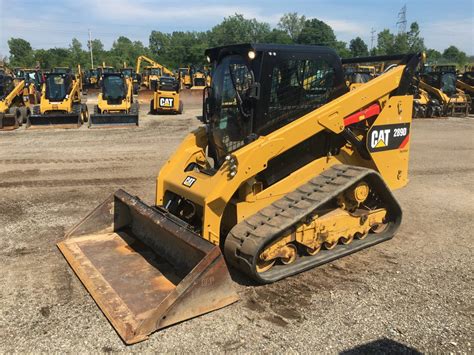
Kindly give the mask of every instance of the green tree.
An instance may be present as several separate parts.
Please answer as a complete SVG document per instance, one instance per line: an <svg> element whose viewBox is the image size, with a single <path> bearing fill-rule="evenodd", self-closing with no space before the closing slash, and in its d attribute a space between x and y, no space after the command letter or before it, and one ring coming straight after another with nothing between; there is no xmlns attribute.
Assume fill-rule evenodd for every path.
<svg viewBox="0 0 474 355"><path fill-rule="evenodd" d="M78 39L74 38L73 38L71 43L69 47L70 53L70 66L73 67L77 66L79 64L83 67L84 67L87 61L87 53L82 49L82 45L80 41Z"/></svg>
<svg viewBox="0 0 474 355"><path fill-rule="evenodd" d="M459 65L460 66L464 66L467 62L468 58L465 52L461 51L456 47L452 45L446 49L444 51L442 55L443 59L448 62L453 62Z"/></svg>
<svg viewBox="0 0 474 355"><path fill-rule="evenodd" d="M410 49L408 41L408 34L406 33L402 33L397 35L394 37L394 42L392 47L388 54L401 54L410 52Z"/></svg>
<svg viewBox="0 0 474 355"><path fill-rule="evenodd" d="M34 59L34 52L29 42L23 39L19 38L10 38L8 41L10 56L9 60L10 60L11 65L15 66L30 67L35 64Z"/></svg>
<svg viewBox="0 0 474 355"><path fill-rule="evenodd" d="M333 30L329 25L322 21L315 18L314 19L306 20L302 29L297 39L297 43L303 44L324 45L332 47L336 44L336 37Z"/></svg>
<svg viewBox="0 0 474 355"><path fill-rule="evenodd" d="M379 55L385 55L392 54L394 44L395 40L395 36L387 29L382 30L379 34L378 32L376 54Z"/></svg>
<svg viewBox="0 0 474 355"><path fill-rule="evenodd" d="M90 52L91 47L94 61L94 66L96 67L102 65L102 61L103 62L107 59L108 53L104 50L104 46L100 39L94 39L89 43L88 41L87 47ZM86 67L89 67L90 54L88 52L88 66Z"/></svg>
<svg viewBox="0 0 474 355"><path fill-rule="evenodd" d="M359 37L356 37L356 38L350 41L349 48L352 57L361 57L368 56L369 53L367 44Z"/></svg>
<svg viewBox="0 0 474 355"><path fill-rule="evenodd" d="M223 22L213 27L209 35L210 45L215 46L251 42L263 42L264 38L270 33L271 29L269 23L260 22L255 19L247 19L241 14L235 14L235 15L224 18Z"/></svg>
<svg viewBox="0 0 474 355"><path fill-rule="evenodd" d="M426 52L427 58L427 62L431 64L435 64L439 62L441 60L442 56L442 54L438 51L434 49L428 49Z"/></svg>
<svg viewBox="0 0 474 355"><path fill-rule="evenodd" d="M166 50L167 46L169 48L171 35L167 33L165 33L158 31L152 31L149 37L149 48L152 55L156 56L163 55Z"/></svg>
<svg viewBox="0 0 474 355"><path fill-rule="evenodd" d="M264 38L264 42L268 43L283 44L292 44L293 40L287 32L279 29L273 29L272 31L267 34Z"/></svg>
<svg viewBox="0 0 474 355"><path fill-rule="evenodd" d="M424 40L420 35L420 30L419 26L417 22L413 22L410 26L410 30L407 34L407 39L409 50L409 51L414 52L421 52L425 50Z"/></svg>
<svg viewBox="0 0 474 355"><path fill-rule="evenodd" d="M336 41L332 47L341 58L347 58L351 57L351 53L349 49L347 47L347 43L343 41Z"/></svg>
<svg viewBox="0 0 474 355"><path fill-rule="evenodd" d="M281 17L277 26L278 29L283 31L294 41L296 41L302 30L304 26L306 21L305 15L299 16L297 12L292 13L286 13Z"/></svg>

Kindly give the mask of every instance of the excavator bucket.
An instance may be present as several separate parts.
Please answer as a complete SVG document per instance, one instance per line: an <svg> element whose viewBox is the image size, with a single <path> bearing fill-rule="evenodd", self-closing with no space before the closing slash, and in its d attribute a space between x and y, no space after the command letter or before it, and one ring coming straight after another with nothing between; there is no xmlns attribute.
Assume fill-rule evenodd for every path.
<svg viewBox="0 0 474 355"><path fill-rule="evenodd" d="M146 339L153 332L159 329L223 307L237 301L238 297L233 288L233 284L219 247L214 245L203 239L189 229L186 224L164 210L148 206L139 199L119 189L81 222L66 234L66 239L57 245L70 265L125 343L132 344Z"/></svg>
<svg viewBox="0 0 474 355"><path fill-rule="evenodd" d="M82 124L81 115L74 113L67 114L69 113L60 114L62 113L53 113L55 114L32 115L28 118L26 128L79 128Z"/></svg>
<svg viewBox="0 0 474 355"><path fill-rule="evenodd" d="M119 127L123 126L130 127L137 127L139 124L139 119L138 114L124 114L116 113L118 114L111 113L109 114L94 114L90 115L89 120L89 125L88 123L89 128L109 127Z"/></svg>

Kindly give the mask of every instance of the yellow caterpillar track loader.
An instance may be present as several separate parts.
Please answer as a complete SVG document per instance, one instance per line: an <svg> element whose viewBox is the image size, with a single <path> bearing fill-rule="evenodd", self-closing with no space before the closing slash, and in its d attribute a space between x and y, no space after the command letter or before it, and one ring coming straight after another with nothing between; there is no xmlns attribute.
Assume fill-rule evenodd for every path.
<svg viewBox="0 0 474 355"><path fill-rule="evenodd" d="M121 73L108 73L103 75L101 80L102 86L102 91L98 96L98 104L94 106L94 112L89 119L89 128L94 127L131 126L138 126L139 122L139 108L138 103L133 101L133 86L132 77L126 77Z"/></svg>
<svg viewBox="0 0 474 355"><path fill-rule="evenodd" d="M29 118L26 127L52 127L77 128L81 126L83 122L87 122L88 118L88 113L87 106L81 103L81 95L82 79L80 73L77 77L69 71L63 72L50 72L45 75L46 78L42 88L40 104L33 107L33 113Z"/></svg>
<svg viewBox="0 0 474 355"><path fill-rule="evenodd" d="M225 262L260 283L274 282L390 239L394 236L401 222L401 209L391 191L407 185L413 96L413 76L422 55L393 56L398 65L353 91L346 86L341 60L331 48L315 46L244 44L209 49L205 52L214 66L212 85L205 91L203 126L190 133L161 169L157 179L155 205L149 206L122 190L116 192L69 232L58 247L126 344L143 340L153 331L219 308L237 300ZM357 59L343 61L357 63Z"/></svg>
<svg viewBox="0 0 474 355"><path fill-rule="evenodd" d="M0 130L11 130L20 127L28 118L31 113L30 107L29 84L24 79L14 80L12 76L5 74L0 74Z"/></svg>
<svg viewBox="0 0 474 355"><path fill-rule="evenodd" d="M150 102L150 113L154 114L161 113L172 113L179 114L183 113L183 104L180 98L180 85L178 81L175 77L166 76L162 76L159 81L154 84L154 89L153 98Z"/></svg>

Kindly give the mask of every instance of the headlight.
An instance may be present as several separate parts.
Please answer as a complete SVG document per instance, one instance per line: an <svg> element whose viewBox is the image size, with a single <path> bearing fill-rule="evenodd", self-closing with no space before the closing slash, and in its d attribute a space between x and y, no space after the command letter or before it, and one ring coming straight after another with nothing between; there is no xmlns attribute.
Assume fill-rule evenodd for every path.
<svg viewBox="0 0 474 355"><path fill-rule="evenodd" d="M248 52L248 55L249 59L253 60L254 58L255 60L256 54L255 52L251 50L251 51Z"/></svg>

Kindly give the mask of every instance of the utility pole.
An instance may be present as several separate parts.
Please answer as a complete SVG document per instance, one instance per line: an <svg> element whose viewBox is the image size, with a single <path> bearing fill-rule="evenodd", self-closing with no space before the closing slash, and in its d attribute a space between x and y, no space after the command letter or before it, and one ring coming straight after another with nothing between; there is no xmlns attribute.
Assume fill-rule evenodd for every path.
<svg viewBox="0 0 474 355"><path fill-rule="evenodd" d="M407 8L406 3L399 12L398 15L397 28L398 26L398 33L401 34L406 33L406 29L407 21L406 16Z"/></svg>
<svg viewBox="0 0 474 355"><path fill-rule="evenodd" d="M372 51L374 47L375 37L376 31L373 27L371 30L371 46L370 50Z"/></svg>
<svg viewBox="0 0 474 355"><path fill-rule="evenodd" d="M90 52L91 64L91 68L94 68L93 58L92 43L91 33L90 29L88 30L89 36L89 46Z"/></svg>

